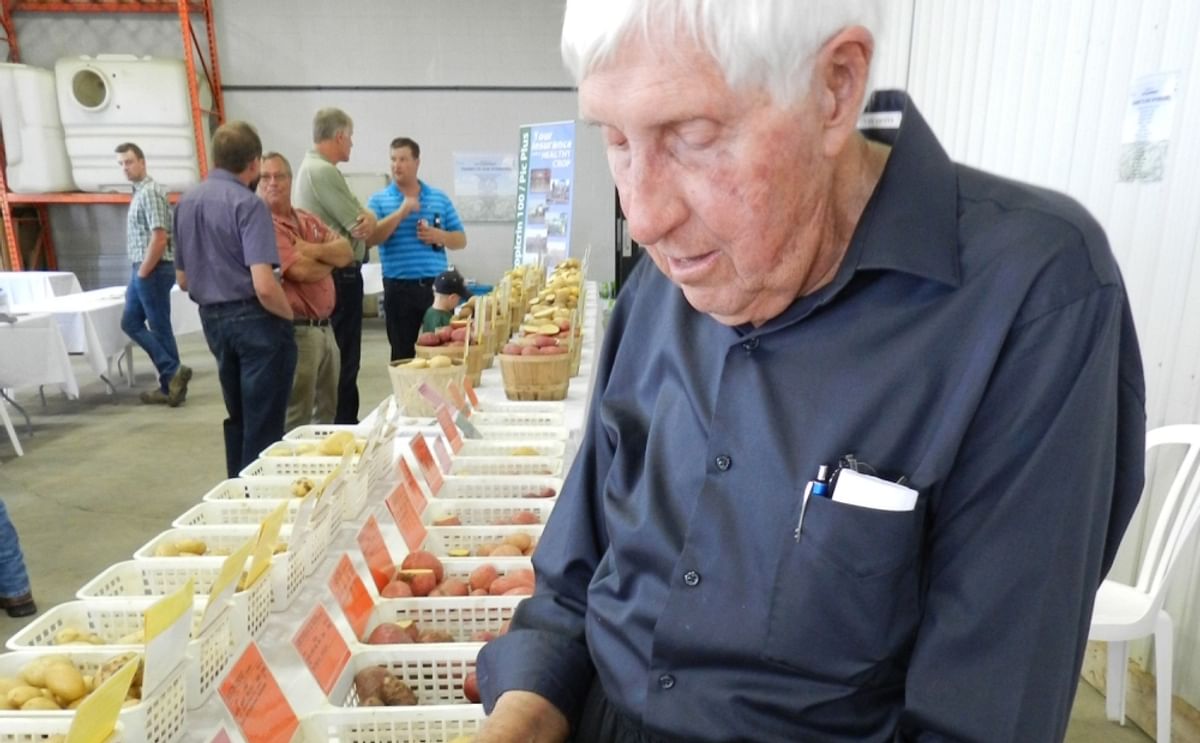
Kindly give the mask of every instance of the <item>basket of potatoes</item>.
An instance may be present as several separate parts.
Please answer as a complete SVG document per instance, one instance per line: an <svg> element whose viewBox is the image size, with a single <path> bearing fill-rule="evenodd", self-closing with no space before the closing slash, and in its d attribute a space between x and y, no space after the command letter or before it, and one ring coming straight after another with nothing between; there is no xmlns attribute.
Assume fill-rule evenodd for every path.
<svg viewBox="0 0 1200 743"><path fill-rule="evenodd" d="M143 689L139 654L131 652L121 653L97 649L69 648L57 653L27 652L0 654L0 740L7 743L6 734L24 733L17 741L55 741L58 734L64 740L75 710L91 693L130 661L138 662L139 666L120 712L116 740L152 743L170 743L181 739L186 731L185 693L182 667L176 668L157 689Z"/></svg>
<svg viewBox="0 0 1200 743"><path fill-rule="evenodd" d="M394 361L389 365L389 374L395 398L402 412L408 416L428 418L435 415L435 406L421 394L419 388L422 383L427 383L444 397L449 400L449 387L451 382L462 385L466 372L466 368L461 359L454 359L442 353L429 358L418 358Z"/></svg>

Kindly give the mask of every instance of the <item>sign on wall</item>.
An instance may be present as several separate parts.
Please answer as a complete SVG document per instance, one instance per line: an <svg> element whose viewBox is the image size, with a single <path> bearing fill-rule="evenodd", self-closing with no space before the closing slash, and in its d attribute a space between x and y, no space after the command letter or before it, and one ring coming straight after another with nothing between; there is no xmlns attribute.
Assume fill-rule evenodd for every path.
<svg viewBox="0 0 1200 743"><path fill-rule="evenodd" d="M517 177L516 225L513 249L513 266L541 261L545 266L552 266L570 255L569 243L572 214L575 132L575 121L531 124L521 127Z"/></svg>
<svg viewBox="0 0 1200 743"><path fill-rule="evenodd" d="M454 173L455 203L460 219L469 222L509 222L515 219L516 211L517 177L516 157L511 154L488 153L454 153Z"/></svg>

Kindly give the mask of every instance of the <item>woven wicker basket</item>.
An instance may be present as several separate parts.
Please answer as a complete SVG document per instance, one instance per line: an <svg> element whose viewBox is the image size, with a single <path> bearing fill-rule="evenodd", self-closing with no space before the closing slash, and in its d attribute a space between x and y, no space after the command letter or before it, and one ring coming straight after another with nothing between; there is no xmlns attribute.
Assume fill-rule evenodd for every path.
<svg viewBox="0 0 1200 743"><path fill-rule="evenodd" d="M456 382L461 386L465 377L466 368L459 359L451 367L416 369L402 366L410 360L405 359L394 362L389 366L389 375L397 403L404 415L412 417L430 417L436 414L435 407L420 393L419 388L422 383L427 383L446 398L450 399L448 388L451 382Z"/></svg>
<svg viewBox="0 0 1200 743"><path fill-rule="evenodd" d="M423 358L430 359L439 355L446 356L457 362L462 362L467 346L415 346L416 358ZM482 346L478 345L471 345L467 354L467 369L466 374L470 377L473 386L478 388L481 383L482 371L484 367L484 356Z"/></svg>
<svg viewBox="0 0 1200 743"><path fill-rule="evenodd" d="M506 396L511 400L527 401L562 400L566 398L570 379L571 354L522 356L499 354L499 358Z"/></svg>

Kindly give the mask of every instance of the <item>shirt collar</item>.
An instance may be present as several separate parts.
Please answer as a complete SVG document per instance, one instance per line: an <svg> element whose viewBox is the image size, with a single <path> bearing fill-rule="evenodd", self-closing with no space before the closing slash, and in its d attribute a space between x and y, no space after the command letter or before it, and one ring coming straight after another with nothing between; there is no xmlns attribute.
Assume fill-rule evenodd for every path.
<svg viewBox="0 0 1200 743"><path fill-rule="evenodd" d="M209 173L209 179L221 180L238 184L244 186L235 174L223 168L213 168Z"/></svg>
<svg viewBox="0 0 1200 743"><path fill-rule="evenodd" d="M892 149L882 176L856 228L847 257L852 260L852 270L895 270L931 279L952 286L960 285L957 231L957 177L954 165L907 94L894 90L875 92L864 114L862 132L869 139L891 145Z"/></svg>

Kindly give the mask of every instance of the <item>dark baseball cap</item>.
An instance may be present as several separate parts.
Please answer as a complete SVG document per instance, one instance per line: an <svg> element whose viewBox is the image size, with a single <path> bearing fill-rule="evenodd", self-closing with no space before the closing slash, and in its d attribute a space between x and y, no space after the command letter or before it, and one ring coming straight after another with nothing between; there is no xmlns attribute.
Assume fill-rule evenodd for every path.
<svg viewBox="0 0 1200 743"><path fill-rule="evenodd" d="M461 274L456 269L449 269L438 276L435 280L433 286L435 292L448 295L455 294L462 298L470 297L470 293Z"/></svg>

